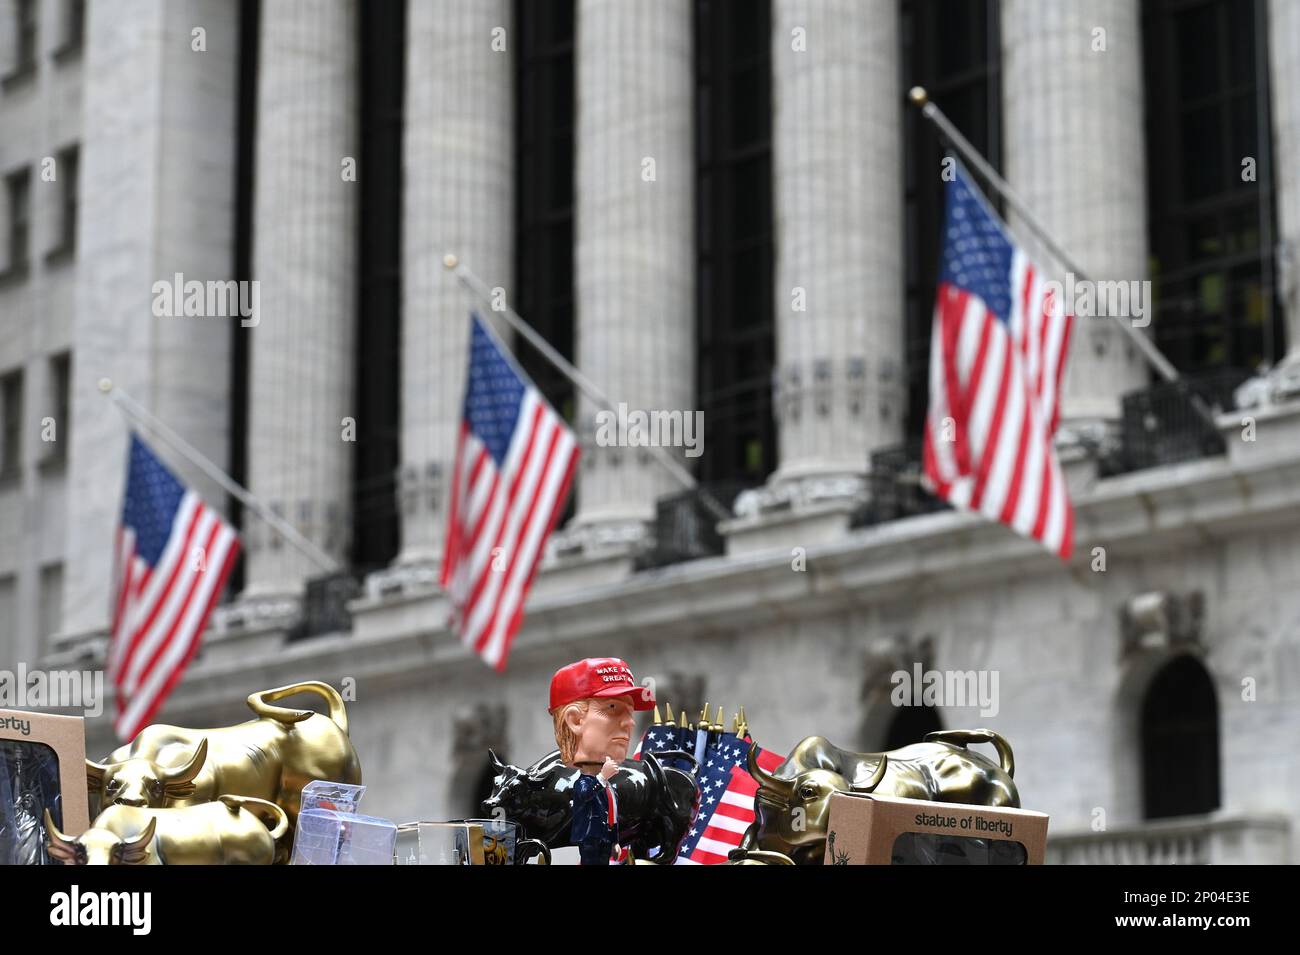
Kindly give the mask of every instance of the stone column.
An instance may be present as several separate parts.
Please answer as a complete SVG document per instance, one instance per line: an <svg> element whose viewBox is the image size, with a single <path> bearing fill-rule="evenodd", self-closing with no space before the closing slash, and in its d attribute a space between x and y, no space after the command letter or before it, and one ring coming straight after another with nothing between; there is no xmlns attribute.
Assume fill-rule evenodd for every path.
<svg viewBox="0 0 1300 955"><path fill-rule="evenodd" d="M128 427L120 411L95 386L101 376L112 379L213 461L224 464L229 459L229 354L238 315L158 315L154 310L154 282L172 288L177 272L189 282L232 279L239 9L224 0L186 0L164 3L107 0L88 4L82 70L81 150L75 302L70 338L73 345L62 627L67 640L108 630L113 536L121 515ZM153 443L163 460L215 507L223 511L227 495L162 443ZM201 27L203 50L195 49Z"/></svg>
<svg viewBox="0 0 1300 955"><path fill-rule="evenodd" d="M443 254L453 252L489 286L511 289L513 164L511 91L514 51L509 2L502 0L466 4L457 0L422 0L408 6L404 147L402 418L400 490L402 546L395 569L379 576L423 574L431 583L441 559L467 360L470 309L488 312L442 265Z"/></svg>
<svg viewBox="0 0 1300 955"><path fill-rule="evenodd" d="M777 328L776 406L780 459L766 494L799 506L829 501L841 506L862 496L870 451L901 440L905 412L904 369L904 264L902 254L903 172L901 162L902 101L898 73L897 3L887 0L775 0L773 7L774 182L776 217L775 309Z"/></svg>
<svg viewBox="0 0 1300 955"><path fill-rule="evenodd" d="M576 45L577 127L575 291L577 366L604 389L614 403L626 402L629 410L691 412L694 390L694 206L692 4L687 0L629 3L624 0L578 0ZM681 487L662 466L651 460L646 449L595 445L596 406L580 396L577 425L584 444L577 513L567 538L590 554L626 552L644 538L658 498Z"/></svg>
<svg viewBox="0 0 1300 955"><path fill-rule="evenodd" d="M303 535L342 562L348 541L352 444L343 439L344 418L356 414L352 406L356 273L358 177L367 170L353 167L357 158L357 8L353 0L275 0L262 4L255 169L253 274L260 285L260 321L252 333L249 409L249 489L288 519ZM245 518L246 600L297 598L306 579L324 571L277 536L255 515Z"/></svg>
<svg viewBox="0 0 1300 955"><path fill-rule="evenodd" d="M1300 5L1286 0L1273 0L1269 5L1269 55L1271 71L1270 95L1271 99L1274 149L1271 165L1278 221L1276 289L1286 315L1288 379L1300 379L1300 227L1300 119ZM1292 380L1287 389L1290 393L1300 392L1300 380ZM1265 56L1265 50L1258 50L1256 55Z"/></svg>
<svg viewBox="0 0 1300 955"><path fill-rule="evenodd" d="M1141 66L1142 51L1139 0L1102 0L1084 5L1064 0L1003 0L1001 11L1006 178L1060 245L1095 282L1145 280L1147 253L1144 105ZM1076 319L1063 389L1062 417L1065 430L1119 417L1121 394L1144 386L1149 379L1145 361L1112 318L1093 316ZM1022 226L1017 232L1042 267L1054 267Z"/></svg>

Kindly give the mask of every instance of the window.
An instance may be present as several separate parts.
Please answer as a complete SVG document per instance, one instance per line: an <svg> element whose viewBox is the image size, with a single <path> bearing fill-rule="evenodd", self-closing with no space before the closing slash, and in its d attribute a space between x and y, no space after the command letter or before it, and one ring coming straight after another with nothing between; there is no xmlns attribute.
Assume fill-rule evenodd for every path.
<svg viewBox="0 0 1300 955"><path fill-rule="evenodd" d="M1142 754L1144 817L1150 819L1202 814L1216 810L1220 804L1219 738L1216 694L1209 675L1199 661L1190 656L1182 656L1169 663L1156 674L1146 692L1141 709L1141 750Z"/></svg>
<svg viewBox="0 0 1300 955"><path fill-rule="evenodd" d="M68 352L49 358L47 415L53 419L52 439L44 445L43 465L65 462L70 439L70 368L71 357ZM46 428L42 423L42 441L46 440Z"/></svg>
<svg viewBox="0 0 1300 955"><path fill-rule="evenodd" d="M695 6L696 234L697 282L697 401L707 424L709 453L697 460L701 482L760 485L776 466L776 433L772 402L772 381L775 364L773 184L772 180L771 0L697 0Z"/></svg>
<svg viewBox="0 0 1300 955"><path fill-rule="evenodd" d="M515 182L514 245L515 306L520 315L560 353L572 361L574 344L573 247L574 215L574 0L516 0L514 7L515 38L514 83ZM573 384L530 346L520 348L521 364L552 405L570 422L576 413Z"/></svg>
<svg viewBox="0 0 1300 955"><path fill-rule="evenodd" d="M16 592L16 576L12 574L0 577L0 620L6 621L6 627L12 627L17 615Z"/></svg>
<svg viewBox="0 0 1300 955"><path fill-rule="evenodd" d="M353 572L360 576L388 565L399 551L399 525L396 477L400 464L400 340L401 316L402 128L406 24L404 3L371 4L361 19L360 76L361 169L367 171L359 179L360 194L356 358L357 420L371 423L359 429L354 443L350 559Z"/></svg>
<svg viewBox="0 0 1300 955"><path fill-rule="evenodd" d="M80 51L84 40L85 12L85 0L64 0L63 9L63 28L62 39L58 47L54 51L55 59L63 59Z"/></svg>
<svg viewBox="0 0 1300 955"><path fill-rule="evenodd" d="M1001 170L1001 77L999 7L997 0L951 0L942 4L922 0L901 0L902 89L921 84L962 133L995 169ZM914 439L922 436L927 409L930 336L941 246L940 241L944 211L943 185L937 174L946 151L933 126L911 108L904 110L905 241L906 257L906 370L908 386L907 434Z"/></svg>
<svg viewBox="0 0 1300 955"><path fill-rule="evenodd" d="M30 170L25 168L8 175L5 179L6 207L8 216L6 242L6 258L0 274L20 274L26 271L28 264L30 221Z"/></svg>
<svg viewBox="0 0 1300 955"><path fill-rule="evenodd" d="M0 479L14 478L19 474L22 462L23 372L19 369L0 377Z"/></svg>
<svg viewBox="0 0 1300 955"><path fill-rule="evenodd" d="M52 638L58 635L62 628L63 570L63 564L49 564L41 568L38 619L39 636L43 642L43 650L47 652L51 648Z"/></svg>
<svg viewBox="0 0 1300 955"><path fill-rule="evenodd" d="M12 10L14 18L13 51L13 67L3 81L6 87L30 77L34 72L36 65L37 23L37 7L36 0L14 0Z"/></svg>
<svg viewBox="0 0 1300 955"><path fill-rule="evenodd" d="M1275 222L1269 168L1270 139L1267 56L1255 17L1257 4L1215 0L1145 0L1143 26L1147 127L1149 229L1154 308L1152 327L1158 346L1182 372L1193 373L1219 369L1252 371L1262 362L1271 363L1285 354L1284 327L1273 286Z"/></svg>
<svg viewBox="0 0 1300 955"><path fill-rule="evenodd" d="M49 252L47 258L58 259L69 257L75 252L78 191L79 159L79 148L74 145L60 151L57 155L55 168L60 189L59 228L57 243Z"/></svg>

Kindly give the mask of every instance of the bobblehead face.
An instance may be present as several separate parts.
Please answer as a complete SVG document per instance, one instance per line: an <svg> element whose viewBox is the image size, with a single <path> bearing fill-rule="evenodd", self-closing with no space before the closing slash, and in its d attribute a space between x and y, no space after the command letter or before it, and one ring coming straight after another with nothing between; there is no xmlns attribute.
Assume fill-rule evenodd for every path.
<svg viewBox="0 0 1300 955"><path fill-rule="evenodd" d="M583 701L585 706L570 705L563 716L564 724L571 732L575 741L573 758L570 764L589 770L599 767L607 757L617 762L627 758L631 736L634 730L634 711L627 698L614 698L595 698Z"/></svg>

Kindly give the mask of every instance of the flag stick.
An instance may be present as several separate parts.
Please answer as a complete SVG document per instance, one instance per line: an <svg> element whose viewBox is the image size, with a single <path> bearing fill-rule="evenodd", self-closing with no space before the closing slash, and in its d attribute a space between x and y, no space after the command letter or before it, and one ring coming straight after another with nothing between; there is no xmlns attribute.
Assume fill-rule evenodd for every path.
<svg viewBox="0 0 1300 955"><path fill-rule="evenodd" d="M99 390L110 397L125 416L156 435L242 503L279 533L292 545L328 573L340 570L339 564L246 489L236 482L215 464L137 402L130 395L107 378L99 381Z"/></svg>
<svg viewBox="0 0 1300 955"><path fill-rule="evenodd" d="M929 101L925 87L915 86L909 92L909 101L919 108L922 116L935 125L942 134L969 163L986 179L1055 258L1081 281L1088 281L1086 275L1054 240L1050 233L1004 179L970 143L952 123L937 105ZM1146 335L1117 316L1108 316L1114 319L1151 365L1167 381L1173 383L1181 380L1177 370ZM1199 396L1189 391L1188 397L1195 411L1217 432L1217 424L1212 413Z"/></svg>
<svg viewBox="0 0 1300 955"><path fill-rule="evenodd" d="M491 291L479 277L453 254L446 254L443 260L444 266L453 272L459 281L496 314L501 316L513 330L522 336L576 387L603 410L617 414L617 410L604 392L567 360L507 304L501 311L495 307ZM690 472L661 446L647 446L647 450L688 490L696 490L701 500L718 520L729 520L733 515L707 490L697 484Z"/></svg>

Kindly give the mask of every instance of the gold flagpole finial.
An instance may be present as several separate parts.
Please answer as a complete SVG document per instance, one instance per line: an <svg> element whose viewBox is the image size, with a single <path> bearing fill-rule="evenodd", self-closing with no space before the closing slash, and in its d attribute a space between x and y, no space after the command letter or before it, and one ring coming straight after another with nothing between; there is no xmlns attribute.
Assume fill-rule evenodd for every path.
<svg viewBox="0 0 1300 955"><path fill-rule="evenodd" d="M709 721L709 717L708 713L709 705L707 701L706 701L699 717L698 724L706 727Z"/></svg>
<svg viewBox="0 0 1300 955"><path fill-rule="evenodd" d="M925 88L921 86L914 86L909 91L908 95L911 102L915 107L924 107L928 101L928 94Z"/></svg>
<svg viewBox="0 0 1300 955"><path fill-rule="evenodd" d="M674 716L670 702L665 702L666 712L666 724L669 725L675 724L676 720Z"/></svg>
<svg viewBox="0 0 1300 955"><path fill-rule="evenodd" d="M719 704L716 720L712 727L713 730L717 732L721 732L725 729L724 722L725 720L724 707Z"/></svg>
<svg viewBox="0 0 1300 955"><path fill-rule="evenodd" d="M689 729L688 724L687 717L685 711L680 713L680 718L679 727L682 729Z"/></svg>
<svg viewBox="0 0 1300 955"><path fill-rule="evenodd" d="M662 721L660 712L657 702L653 709L652 725L661 725Z"/></svg>
<svg viewBox="0 0 1300 955"><path fill-rule="evenodd" d="M740 724L739 714L738 712L734 714L731 726L731 733L737 736Z"/></svg>

